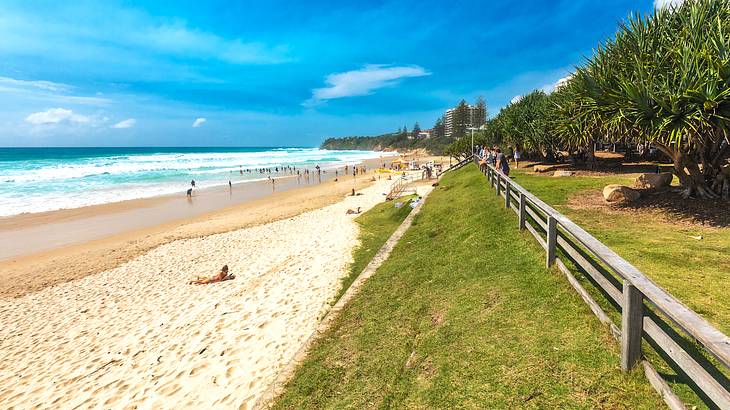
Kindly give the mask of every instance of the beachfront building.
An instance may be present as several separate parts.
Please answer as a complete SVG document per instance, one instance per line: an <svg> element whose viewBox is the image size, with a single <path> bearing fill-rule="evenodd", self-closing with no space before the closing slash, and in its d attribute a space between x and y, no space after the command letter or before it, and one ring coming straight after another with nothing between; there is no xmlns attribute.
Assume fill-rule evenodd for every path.
<svg viewBox="0 0 730 410"><path fill-rule="evenodd" d="M483 126L486 122L486 105L481 96L474 105L468 104L463 99L456 107L448 109L444 114L445 136L449 138L457 138L463 135L467 128L473 127L477 128Z"/></svg>
<svg viewBox="0 0 730 410"><path fill-rule="evenodd" d="M418 134L417 138L420 139L426 139L431 138L433 130L429 129L427 130L421 130Z"/></svg>
<svg viewBox="0 0 730 410"><path fill-rule="evenodd" d="M445 137L451 137L454 133L454 120L456 108L446 109L443 119L444 117Z"/></svg>

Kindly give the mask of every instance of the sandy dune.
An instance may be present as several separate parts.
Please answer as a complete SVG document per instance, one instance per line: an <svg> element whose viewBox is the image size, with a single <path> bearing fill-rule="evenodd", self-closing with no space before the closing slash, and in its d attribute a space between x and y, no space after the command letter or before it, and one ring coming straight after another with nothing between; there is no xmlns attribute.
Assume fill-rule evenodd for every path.
<svg viewBox="0 0 730 410"><path fill-rule="evenodd" d="M0 407L39 408L249 408L312 331L329 306L351 259L351 251L356 242L357 226L345 210L359 206L367 209L382 201L390 181L379 181L356 197L348 197L339 203L284 220L222 234L176 241L157 248L114 269L49 288L19 298L0 300ZM199 286L186 284L192 276L214 274L226 263L237 277L235 281Z"/></svg>

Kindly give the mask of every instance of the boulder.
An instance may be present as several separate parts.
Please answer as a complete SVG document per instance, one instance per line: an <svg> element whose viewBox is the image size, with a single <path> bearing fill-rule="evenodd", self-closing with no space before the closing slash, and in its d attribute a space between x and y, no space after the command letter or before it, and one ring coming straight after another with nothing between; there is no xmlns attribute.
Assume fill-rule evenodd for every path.
<svg viewBox="0 0 730 410"><path fill-rule="evenodd" d="M540 173L553 171L557 169L569 167L571 165L567 164L550 164L548 165L537 165L533 166L533 171L536 172Z"/></svg>
<svg viewBox="0 0 730 410"><path fill-rule="evenodd" d="M641 195L640 192L627 186L614 184L608 185L603 189L603 196L607 202L632 202L640 198Z"/></svg>
<svg viewBox="0 0 730 410"><path fill-rule="evenodd" d="M574 175L575 174L573 171L557 170L559 171L555 171L553 175L555 177L569 177Z"/></svg>
<svg viewBox="0 0 730 410"><path fill-rule="evenodd" d="M637 177L635 181L635 187L642 189L657 189L666 187L670 186L673 178L673 174L668 172L662 173L648 173L642 174Z"/></svg>

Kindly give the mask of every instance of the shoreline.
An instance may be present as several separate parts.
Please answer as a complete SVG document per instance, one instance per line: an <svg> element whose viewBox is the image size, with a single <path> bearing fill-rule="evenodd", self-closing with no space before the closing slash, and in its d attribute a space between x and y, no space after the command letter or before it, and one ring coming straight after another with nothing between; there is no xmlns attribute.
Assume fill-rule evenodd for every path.
<svg viewBox="0 0 730 410"><path fill-rule="evenodd" d="M283 175L275 178L275 191L267 178L237 183L230 188L225 185L214 186L195 190L191 198L187 198L184 192L176 194L165 194L153 197L119 201L110 203L35 213L28 213L0 218L0 261L6 260L100 239L125 232L148 228L157 225L194 218L254 200L267 197L278 192L310 187L320 184L315 174L310 174L307 180L303 175L300 180L294 175ZM383 164L380 159L368 159L359 163L370 169ZM325 183L335 178L333 167L321 175L321 183ZM344 178L339 174L342 184L351 181L351 176ZM388 165L395 157L383 159Z"/></svg>
<svg viewBox="0 0 730 410"><path fill-rule="evenodd" d="M81 278L114 268L152 249L176 240L200 237L227 232L288 218L338 202L354 189L359 191L372 184L371 179L379 159L362 161L369 170L366 175L359 175L354 182L351 177L334 182L334 173L323 174L322 182L297 187L296 176L287 188L278 184L276 192L266 192L268 181L256 192L261 196L245 198L235 204L209 201L210 208L199 207L189 214L161 220L155 219L154 215L161 215L180 205L188 206L185 198L134 200L131 209L128 202L94 206L102 215L92 215L79 209L39 214L32 223L27 219L22 226L17 221L0 223L0 245L25 250L23 254L0 258L0 299L18 297L58 284ZM62 245L53 242L59 237L68 237ZM72 225L77 233L63 229ZM145 220L134 220L140 215L147 215ZM208 195L207 199L213 199L216 195ZM227 186L222 192L227 196ZM103 222L111 219L114 223ZM17 229L12 229L14 223Z"/></svg>

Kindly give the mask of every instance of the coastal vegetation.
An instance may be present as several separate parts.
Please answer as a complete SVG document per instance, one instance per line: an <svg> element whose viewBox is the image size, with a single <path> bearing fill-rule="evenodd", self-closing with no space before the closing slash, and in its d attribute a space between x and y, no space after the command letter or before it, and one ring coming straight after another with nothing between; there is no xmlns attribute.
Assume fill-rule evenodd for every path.
<svg viewBox="0 0 730 410"><path fill-rule="evenodd" d="M408 131L405 126L393 133L388 133L376 136L353 136L337 138L328 138L321 144L320 148L332 150L369 150L386 151L401 150L424 149L435 155L443 155L448 145L452 143L455 139L442 136L438 136L434 135L429 138L423 138L413 137L413 133Z"/></svg>
<svg viewBox="0 0 730 410"><path fill-rule="evenodd" d="M482 97L478 97L471 110L469 104L463 99L453 109L449 110L451 129L447 130L447 120L446 115L439 117L436 121L432 129L428 130L425 136L421 135L422 129L417 121L410 131L405 126L392 133L388 133L376 136L353 136L337 138L328 138L321 144L321 148L333 150L345 149L364 150L401 150L424 149L435 155L443 155L451 144L459 138L466 135L469 124L475 121L482 125L487 116L487 106L485 101Z"/></svg>
<svg viewBox="0 0 730 410"><path fill-rule="evenodd" d="M619 346L559 273L545 268L541 250L533 240L515 230L515 217L487 187L483 177L472 165L444 176L388 259L366 283L316 343L276 403L274 408L479 408L485 405L496 408L658 408L664 404L640 372L622 373L618 365Z"/></svg>
<svg viewBox="0 0 730 410"><path fill-rule="evenodd" d="M477 143L507 145L521 149L534 158L551 161L566 151L572 160L592 163L595 145L603 143L622 144L629 152L633 147L650 146L660 151L673 166L673 171L683 188L683 197L730 199L730 21L730 3L722 0L686 1L681 5L658 9L648 16L633 15L620 25L616 36L599 45L592 56L570 76L559 83L550 95L538 90L513 102L487 123L486 129L477 136ZM452 155L464 155L470 153L471 145L466 137L451 144L447 151Z"/></svg>

